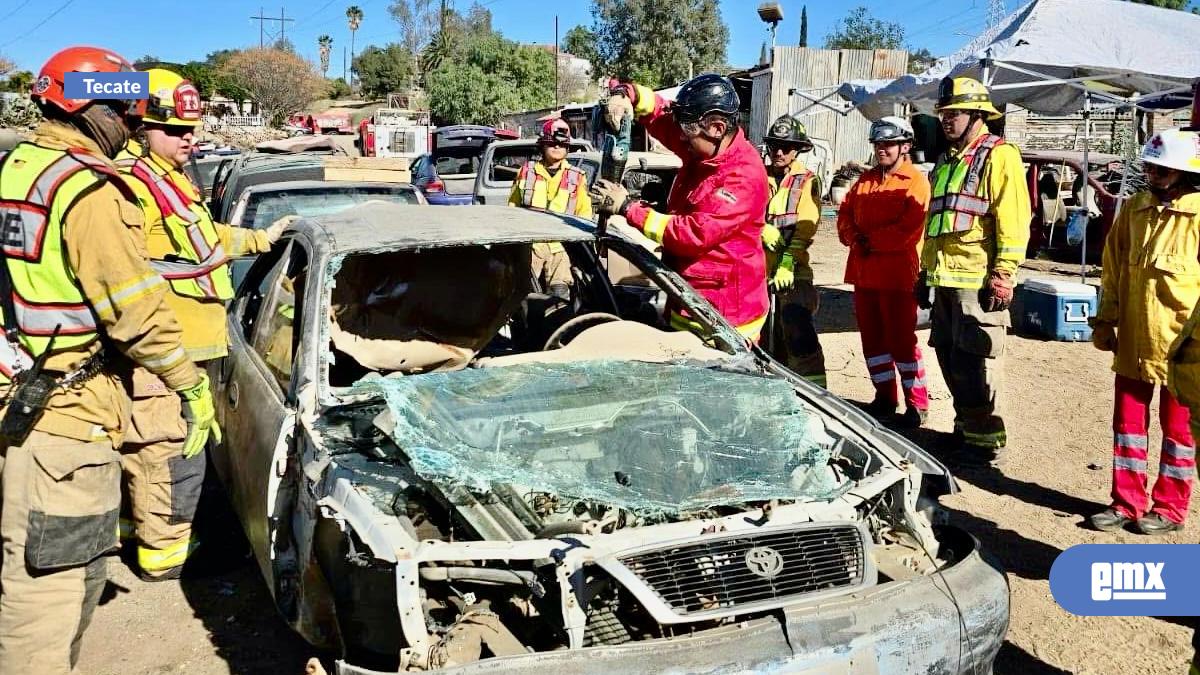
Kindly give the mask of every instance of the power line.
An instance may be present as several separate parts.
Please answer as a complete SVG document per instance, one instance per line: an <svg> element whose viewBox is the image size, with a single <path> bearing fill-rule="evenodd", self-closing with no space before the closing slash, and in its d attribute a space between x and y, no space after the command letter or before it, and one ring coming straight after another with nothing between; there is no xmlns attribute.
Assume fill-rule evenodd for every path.
<svg viewBox="0 0 1200 675"><path fill-rule="evenodd" d="M67 0L62 5L41 21L29 29L24 33L17 36L4 44L0 44L0 47L5 47L23 39L44 25L72 4L76 0Z"/></svg>
<svg viewBox="0 0 1200 675"><path fill-rule="evenodd" d="M26 0L21 3L15 8L8 13L3 16L0 16L0 22L5 20L14 15L24 7L29 4L33 0Z"/></svg>
<svg viewBox="0 0 1200 675"><path fill-rule="evenodd" d="M987 15L987 24L989 28L997 25L1004 19L1007 14L1006 4L1005 0L989 0Z"/></svg>

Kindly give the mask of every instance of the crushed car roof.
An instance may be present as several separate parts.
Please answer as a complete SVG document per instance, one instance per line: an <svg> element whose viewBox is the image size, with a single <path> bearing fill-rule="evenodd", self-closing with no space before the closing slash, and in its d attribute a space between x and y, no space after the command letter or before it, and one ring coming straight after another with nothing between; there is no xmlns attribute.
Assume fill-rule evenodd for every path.
<svg viewBox="0 0 1200 675"><path fill-rule="evenodd" d="M588 220L542 211L501 206L487 206L455 207L382 203L367 203L333 214L301 219L293 228L298 230L311 229L323 232L333 254L377 248L406 248L559 241L589 241L594 239L594 225Z"/></svg>

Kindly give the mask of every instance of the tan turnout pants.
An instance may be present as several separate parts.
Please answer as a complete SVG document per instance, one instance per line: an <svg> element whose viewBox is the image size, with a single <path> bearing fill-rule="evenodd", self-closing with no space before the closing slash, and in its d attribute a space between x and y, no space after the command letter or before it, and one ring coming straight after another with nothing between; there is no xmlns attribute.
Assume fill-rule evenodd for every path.
<svg viewBox="0 0 1200 675"><path fill-rule="evenodd" d="M186 460L182 454L187 422L183 421L180 397L144 370L134 375L134 396L131 427L121 452L124 500L122 535L129 540L137 540L137 561L146 576L161 576L173 571L184 563L193 546L192 523L198 503L205 472L205 453Z"/></svg>
<svg viewBox="0 0 1200 675"><path fill-rule="evenodd" d="M109 440L86 442L34 431L22 446L0 446L0 539L3 547L0 559L0 674L68 675L78 659L81 638L98 603L106 581L108 553L116 548L120 490L120 457Z"/></svg>

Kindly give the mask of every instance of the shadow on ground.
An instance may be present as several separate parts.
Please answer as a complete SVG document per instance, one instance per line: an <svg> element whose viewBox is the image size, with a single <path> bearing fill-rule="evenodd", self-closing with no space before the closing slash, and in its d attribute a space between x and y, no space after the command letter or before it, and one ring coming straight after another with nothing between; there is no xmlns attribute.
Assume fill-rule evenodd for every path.
<svg viewBox="0 0 1200 675"><path fill-rule="evenodd" d="M1064 670L1046 663L1013 643L1007 641L1002 645L995 662L993 671L999 675L1010 674L1035 675L1071 675L1070 671Z"/></svg>
<svg viewBox="0 0 1200 675"><path fill-rule="evenodd" d="M194 615L202 621L217 656L227 663L229 672L236 675L301 675L309 658L318 655L332 673L332 662L328 655L319 653L289 627L280 616L239 524L210 466L195 527L202 544L189 560L179 583ZM101 601L127 590L110 582ZM136 572L136 564L123 555L123 562Z"/></svg>

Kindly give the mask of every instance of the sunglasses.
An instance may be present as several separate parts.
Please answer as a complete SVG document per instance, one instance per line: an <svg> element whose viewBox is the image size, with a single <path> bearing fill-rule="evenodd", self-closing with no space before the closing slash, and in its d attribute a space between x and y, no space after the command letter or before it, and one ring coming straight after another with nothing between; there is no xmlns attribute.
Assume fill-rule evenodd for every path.
<svg viewBox="0 0 1200 675"><path fill-rule="evenodd" d="M144 127L148 130L154 129L174 138L182 138L189 134L194 134L196 130L193 126L175 125L164 125L149 123L145 123Z"/></svg>

